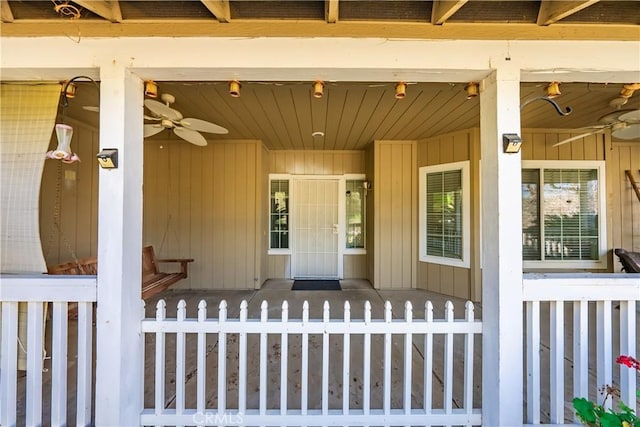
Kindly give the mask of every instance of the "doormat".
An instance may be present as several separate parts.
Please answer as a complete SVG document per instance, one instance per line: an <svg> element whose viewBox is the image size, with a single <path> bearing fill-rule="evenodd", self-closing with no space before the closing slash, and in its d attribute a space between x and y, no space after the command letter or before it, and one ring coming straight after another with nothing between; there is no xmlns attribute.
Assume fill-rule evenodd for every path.
<svg viewBox="0 0 640 427"><path fill-rule="evenodd" d="M295 280L292 287L292 290L309 290L326 291L341 290L339 280Z"/></svg>

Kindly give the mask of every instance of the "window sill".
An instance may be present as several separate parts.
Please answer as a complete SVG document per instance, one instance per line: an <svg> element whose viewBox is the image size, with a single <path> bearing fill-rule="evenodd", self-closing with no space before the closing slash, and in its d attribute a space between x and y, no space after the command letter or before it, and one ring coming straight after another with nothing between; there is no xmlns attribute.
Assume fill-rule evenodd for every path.
<svg viewBox="0 0 640 427"><path fill-rule="evenodd" d="M367 252L365 248L348 248L344 250L344 255L366 255Z"/></svg>

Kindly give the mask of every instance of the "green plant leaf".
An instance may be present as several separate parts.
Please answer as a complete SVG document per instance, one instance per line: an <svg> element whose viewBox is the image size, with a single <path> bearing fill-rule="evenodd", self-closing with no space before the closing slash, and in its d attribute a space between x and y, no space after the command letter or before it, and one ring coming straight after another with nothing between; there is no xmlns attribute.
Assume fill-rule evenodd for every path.
<svg viewBox="0 0 640 427"><path fill-rule="evenodd" d="M588 400L584 398L573 398L573 406L576 411L576 413L580 420L587 424L591 424L596 422L596 414L594 408L594 404Z"/></svg>
<svg viewBox="0 0 640 427"><path fill-rule="evenodd" d="M600 417L600 423L602 427L621 427L622 425L622 421L618 415L614 413L603 413Z"/></svg>

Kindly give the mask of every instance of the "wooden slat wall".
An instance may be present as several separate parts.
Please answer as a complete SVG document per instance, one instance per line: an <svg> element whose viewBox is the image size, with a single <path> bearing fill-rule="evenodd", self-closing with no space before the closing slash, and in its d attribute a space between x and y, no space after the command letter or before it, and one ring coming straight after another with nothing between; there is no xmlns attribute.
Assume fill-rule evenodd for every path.
<svg viewBox="0 0 640 427"><path fill-rule="evenodd" d="M206 147L196 147L183 142L168 141L161 143L147 143L145 147L144 204L144 224L143 243L154 245L158 258L194 257L195 261L190 267L189 279L179 282L176 287L196 289L252 289L260 280L260 259L255 248L262 247L258 217L262 204L258 193L261 179L260 172L261 143L257 141L236 141L212 142Z"/></svg>
<svg viewBox="0 0 640 427"><path fill-rule="evenodd" d="M46 160L44 169L40 195L40 230L42 246L47 267L70 261L75 257L80 258L97 255L97 221L98 165L94 156L98 151L98 131L67 118L66 122L75 128L71 144L72 149L78 154L82 161L71 164L67 164L54 160ZM55 136L51 136L50 149L55 149L57 142ZM54 225L55 211L59 212L59 228Z"/></svg>
<svg viewBox="0 0 640 427"><path fill-rule="evenodd" d="M479 268L479 239L479 228L471 228L471 243L473 260L471 269L430 263L418 262L418 277L417 284L418 288L462 298L479 298L479 293L475 285L476 276L472 272ZM477 182L479 153L478 132L474 129L470 129L418 142L418 167L449 163L470 160L471 166L470 176L473 182ZM472 224L480 225L476 219L479 215L479 191L474 185L471 212ZM418 234L417 226L414 233Z"/></svg>
<svg viewBox="0 0 640 427"><path fill-rule="evenodd" d="M307 175L340 175L350 173L365 173L365 159L363 151L331 151L309 150L300 151L288 150L276 150L269 153L270 167L269 173L277 173Z"/></svg>
<svg viewBox="0 0 640 427"><path fill-rule="evenodd" d="M364 151L330 151L308 150L303 151L285 150L275 150L268 153L270 168L269 173L277 173L303 175L336 175L365 173L365 156ZM268 255L268 267L267 278L291 278L290 255ZM343 259L344 263L344 278L366 278L366 261L361 260L367 256L344 255Z"/></svg>
<svg viewBox="0 0 640 427"><path fill-rule="evenodd" d="M366 278L372 283L374 283L375 269L375 257L370 255L375 253L375 234L376 214L374 209L376 197L375 191L369 191L366 198L366 214L367 218L366 223L366 240L365 244L368 254L366 266ZM375 153L374 144L370 144L365 151L365 172L371 183L373 189L375 189L377 182L377 178L375 174Z"/></svg>
<svg viewBox="0 0 640 427"><path fill-rule="evenodd" d="M376 194L374 204L374 271L373 284L378 289L410 289L416 286L417 212L417 145L415 141L374 141L374 167L375 171L373 192Z"/></svg>
<svg viewBox="0 0 640 427"><path fill-rule="evenodd" d="M640 252L640 203L633 189L630 181L625 174L625 170L629 170L637 185L640 186L640 143L619 144L614 143L607 155L607 173L610 215L608 226L612 229L610 248L623 248L630 251ZM613 256L613 271L620 271L621 267L617 257Z"/></svg>

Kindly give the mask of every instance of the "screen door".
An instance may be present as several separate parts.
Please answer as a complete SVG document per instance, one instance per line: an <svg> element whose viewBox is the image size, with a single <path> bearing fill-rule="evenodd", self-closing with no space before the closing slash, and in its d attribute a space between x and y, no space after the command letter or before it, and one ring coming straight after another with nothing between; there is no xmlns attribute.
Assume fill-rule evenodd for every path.
<svg viewBox="0 0 640 427"><path fill-rule="evenodd" d="M293 264L295 277L338 278L338 239L339 235L338 218L338 197L339 181L328 179L300 179L295 181L295 187L294 210L295 214L294 233L294 254Z"/></svg>

